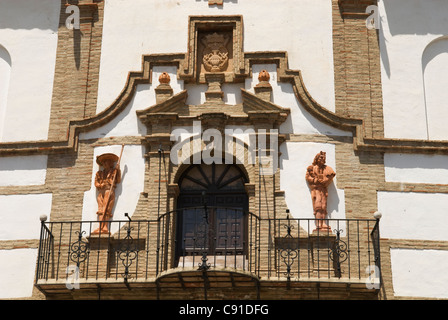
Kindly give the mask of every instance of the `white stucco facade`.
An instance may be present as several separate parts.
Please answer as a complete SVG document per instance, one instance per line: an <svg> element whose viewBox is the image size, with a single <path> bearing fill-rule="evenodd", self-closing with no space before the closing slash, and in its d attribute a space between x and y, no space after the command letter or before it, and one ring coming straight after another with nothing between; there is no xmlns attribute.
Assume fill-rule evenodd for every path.
<svg viewBox="0 0 448 320"><path fill-rule="evenodd" d="M424 297L442 299L448 299L448 276L446 272L446 266L448 263L448 252L443 250L429 250L401 249L397 248L391 250L391 262L393 275L394 293L396 296L409 297Z"/></svg>
<svg viewBox="0 0 448 320"><path fill-rule="evenodd" d="M21 156L5 157L0 163L0 186L21 186L44 185L46 177L48 155L38 155L36 156L29 156L25 157Z"/></svg>
<svg viewBox="0 0 448 320"><path fill-rule="evenodd" d="M52 194L28 194L26 195L0 195L0 207L2 208L0 218L0 240L7 240L32 239L39 239L40 231L39 221L40 217L45 215L48 219L50 218L52 199Z"/></svg>
<svg viewBox="0 0 448 320"><path fill-rule="evenodd" d="M285 191L285 198L291 214L295 218L313 219L313 211L309 187L305 179L306 169L313 161L314 157L321 151L326 152L326 163L337 173L335 157L335 146L330 144L301 142L288 142L280 145L280 167L281 189ZM344 190L337 189L337 174L329 188L328 207L329 218L334 219L345 219L345 207Z"/></svg>
<svg viewBox="0 0 448 320"><path fill-rule="evenodd" d="M0 104L0 142L2 138L4 122L4 117L6 112L8 96L9 87L11 71L11 58L9 52L4 47L0 45Z"/></svg>
<svg viewBox="0 0 448 320"><path fill-rule="evenodd" d="M127 220L123 213L128 213L131 218L134 212L141 193L143 191L145 166L144 149L140 146L126 145L123 149L122 159L120 165L122 175L122 179L121 183L117 185L115 192L117 199L114 206L113 212L117 212L113 217L114 220ZM92 175L91 179L92 183L90 190L85 193L83 203L83 221L98 221L96 213L98 208L97 200L97 191L95 185L95 176L100 168L96 161L96 157L104 153L114 153L120 156L122 146L118 145L98 147L94 151Z"/></svg>
<svg viewBox="0 0 448 320"><path fill-rule="evenodd" d="M411 154L410 154L388 153L384 154L385 178L385 182L415 183L440 184L446 184L448 180L448 157L444 155Z"/></svg>
<svg viewBox="0 0 448 320"><path fill-rule="evenodd" d="M38 249L16 249L12 250L0 250L0 261L8 261L8 263L0 263L0 299L28 298L32 295L35 272L35 264L38 253Z"/></svg>
<svg viewBox="0 0 448 320"><path fill-rule="evenodd" d="M448 50L446 13L448 9L448 3L441 1L426 1L380 0L379 11L381 17L380 40L382 75L384 124L385 136L391 138L433 140L448 140L448 129L446 125L447 111L446 107L448 78L446 70ZM441 193L385 192L380 191L378 195L378 208L383 214L381 221L381 233L383 237L397 239L446 241L446 194ZM446 264L446 250L416 250L395 248L391 252L393 281L395 294L399 296L417 296L435 298L448 298L447 281L441 266ZM384 160L386 181L404 184L437 184L444 185L448 183L447 159L446 155L400 154L386 154Z"/></svg>
<svg viewBox="0 0 448 320"><path fill-rule="evenodd" d="M188 16L241 15L243 19L243 52L283 51L287 53L288 70L300 70L309 95L333 116L336 108L333 3L329 0L258 0L254 8L254 0L224 1L224 6L209 6L208 1L190 0L131 0L105 0L98 76L98 87L96 115L111 107L123 91L130 72L142 72L142 56L152 54L189 53ZM384 127L384 138L446 142L448 138L448 1L435 0L378 0L378 7L381 23L378 31ZM448 262L448 250L422 248L421 241L436 246L447 241L448 209L448 155L439 153L406 153L386 151L383 156L384 176L376 191L377 210L381 212L380 229L381 238L393 244L386 254L390 255L393 290L395 297L448 298L448 278L444 269ZM53 95L61 8L61 0L0 0L0 143L47 141ZM254 93L260 70L268 70L272 92L272 104L289 109L288 119L279 126L280 133L285 135L286 141L279 146L279 190L275 190L275 197L284 193L284 200L292 218L314 219L310 190L305 178L306 169L320 151L326 152L327 164L335 170L336 176L329 188L328 217L332 219L346 219L347 198L354 196L343 187L351 187L346 176L342 177L343 185L338 185L337 144L350 144L355 137L353 133L333 126L311 114L295 92L293 84L279 81L277 65L258 62L250 65L251 76L240 83L227 83L222 86L223 100L228 106L240 105L243 101L241 89ZM48 173L71 168L48 160L55 155L37 150L32 153L0 157L0 225L0 299L31 297L40 228L39 217L45 214L50 222L54 200L51 188L46 183ZM81 219L85 221L97 221L97 193L93 180L100 166L95 162L98 155L109 152L119 154L122 146L119 141L127 141L121 161L122 181L116 189L117 199L114 209L113 220L125 220L124 212L132 216L145 192L145 174L148 169L148 150L142 142L149 130L136 113L156 104L155 88L160 84L158 78L164 71L169 74L174 95L187 90L186 105L200 105L206 102L207 84L187 84L177 78L178 70L175 65L158 66L152 68L151 83L139 83L128 104L108 121L79 133L79 142L93 147L93 157L88 159L90 187L83 195ZM16 249L15 241L31 243L30 248ZM192 126L172 128L186 131L185 138L192 132ZM232 126L224 128L248 130L254 126ZM71 90L68 78L66 90ZM64 173L56 177L63 180Z"/></svg>
<svg viewBox="0 0 448 320"><path fill-rule="evenodd" d="M380 0L378 4L381 21L379 32L382 74L384 123L385 136L390 138L446 140L448 136L448 129L441 122L446 116L446 90L442 90L448 83L448 78L446 74L446 51L447 45L445 41L447 20L446 13L448 9L448 3L435 0L422 2L417 0Z"/></svg>
<svg viewBox="0 0 448 320"><path fill-rule="evenodd" d="M446 225L448 221L446 213L448 209L448 195L440 193L393 192L378 192L378 209L383 215L381 221L381 235L386 238L401 239L423 240L446 241L448 238L446 231Z"/></svg>
<svg viewBox="0 0 448 320"><path fill-rule="evenodd" d="M288 51L290 68L302 71L309 90L320 104L331 110L335 109L334 94L332 31L332 13L331 0L302 0L299 6L289 0L278 0L274 7L271 0L257 0L257 9L254 11L253 0L241 0L227 3L221 7L209 7L207 1L167 0L162 3L157 1L135 0L130 8L126 0L112 0L105 3L105 9L102 51L97 113L108 107L123 88L129 71L137 71L141 69L141 55L152 53L174 53L187 51L187 25L189 15L242 15L244 20L244 51L270 51L273 47L277 51Z"/></svg>
<svg viewBox="0 0 448 320"><path fill-rule="evenodd" d="M1 141L5 142L47 140L49 124L57 46L60 4L59 0L45 0L39 1L21 0L15 1L1 0L0 5L0 45L7 49L11 58L11 70L6 108L0 104L4 110L0 110L0 121L3 113Z"/></svg>

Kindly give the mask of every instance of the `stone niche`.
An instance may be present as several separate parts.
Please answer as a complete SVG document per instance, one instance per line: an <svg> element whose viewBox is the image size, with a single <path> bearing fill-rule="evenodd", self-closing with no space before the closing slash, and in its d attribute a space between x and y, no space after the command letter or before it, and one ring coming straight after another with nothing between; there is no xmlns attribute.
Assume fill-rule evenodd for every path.
<svg viewBox="0 0 448 320"><path fill-rule="evenodd" d="M233 71L233 35L231 30L213 30L209 31L203 30L205 31L199 31L198 40L198 55L197 64L198 62L197 70L199 70L199 82L205 82L205 73L227 73Z"/></svg>
<svg viewBox="0 0 448 320"><path fill-rule="evenodd" d="M191 16L189 19L189 42L187 56L183 64L185 66L179 76L187 83L201 84L210 83L206 75L213 74L212 78L215 80L214 76L219 74L222 79L221 83L228 83L243 82L244 78L248 76L245 72L242 43L242 28L243 24L241 15L233 16Z"/></svg>

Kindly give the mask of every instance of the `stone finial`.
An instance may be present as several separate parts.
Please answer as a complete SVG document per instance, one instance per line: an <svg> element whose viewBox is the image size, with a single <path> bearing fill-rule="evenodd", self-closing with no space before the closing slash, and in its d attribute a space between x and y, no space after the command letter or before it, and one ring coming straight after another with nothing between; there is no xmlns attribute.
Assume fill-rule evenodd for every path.
<svg viewBox="0 0 448 320"><path fill-rule="evenodd" d="M173 94L173 90L170 85L170 76L167 72L163 72L159 77L159 81L160 85L155 88L156 98L156 103L160 103L166 100L172 96Z"/></svg>
<svg viewBox="0 0 448 320"><path fill-rule="evenodd" d="M169 74L167 72L163 72L159 77L159 82L162 84L169 84L171 79L170 78Z"/></svg>
<svg viewBox="0 0 448 320"><path fill-rule="evenodd" d="M261 82L268 82L270 80L270 76L269 72L265 71L267 70L263 70L259 73L258 80Z"/></svg>
<svg viewBox="0 0 448 320"><path fill-rule="evenodd" d="M382 216L382 213L378 211L377 210L374 214L374 218L378 220L380 220Z"/></svg>
<svg viewBox="0 0 448 320"><path fill-rule="evenodd" d="M254 91L255 89L255 94L261 98L267 101L271 101L272 97L272 88L269 82L270 78L270 73L266 70L261 70L258 77L259 83L255 86Z"/></svg>

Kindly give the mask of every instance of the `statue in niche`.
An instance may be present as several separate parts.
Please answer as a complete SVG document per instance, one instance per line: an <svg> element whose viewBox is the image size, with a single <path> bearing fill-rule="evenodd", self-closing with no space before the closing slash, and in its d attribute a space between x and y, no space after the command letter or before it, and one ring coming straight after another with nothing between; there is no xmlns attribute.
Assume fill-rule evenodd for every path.
<svg viewBox="0 0 448 320"><path fill-rule="evenodd" d="M211 72L221 72L226 70L229 59L229 53L226 47L229 40L230 39L226 36L215 32L215 33L207 35L202 38L202 42L205 47L203 53L203 63L206 71Z"/></svg>
<svg viewBox="0 0 448 320"><path fill-rule="evenodd" d="M332 229L326 224L325 220L327 215L327 209L328 187L332 181L336 174L331 167L326 165L326 153L322 151L315 156L312 165L308 166L306 173L306 179L310 187L313 207L313 213L316 219L316 230L328 231Z"/></svg>
<svg viewBox="0 0 448 320"><path fill-rule="evenodd" d="M121 181L121 173L119 163L120 159L117 155L110 153L106 153L97 157L97 163L104 169L97 172L95 178L95 186L98 192L97 200L98 204L98 209L97 214L101 225L92 233L99 234L97 233L105 234L109 233L108 222L112 217L112 211L115 201L115 188Z"/></svg>

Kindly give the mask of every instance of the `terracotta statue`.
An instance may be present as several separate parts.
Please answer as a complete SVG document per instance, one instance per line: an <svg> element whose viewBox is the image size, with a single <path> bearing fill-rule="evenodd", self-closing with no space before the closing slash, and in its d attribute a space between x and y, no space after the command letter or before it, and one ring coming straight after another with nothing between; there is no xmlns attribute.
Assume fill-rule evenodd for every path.
<svg viewBox="0 0 448 320"><path fill-rule="evenodd" d="M96 173L95 180L95 186L98 192L97 200L98 204L98 208L97 215L99 216L100 226L92 233L109 233L108 226L108 222L112 217L112 211L115 201L115 186L121 182L121 173L119 163L120 158L116 154L106 153L97 157L97 163L104 168Z"/></svg>
<svg viewBox="0 0 448 320"><path fill-rule="evenodd" d="M315 157L312 165L307 168L306 179L310 187L313 207L313 213L316 219L316 224L317 230L330 230L331 228L324 222L327 215L327 209L328 187L332 181L336 174L333 169L325 164L326 160L326 153L321 151Z"/></svg>

